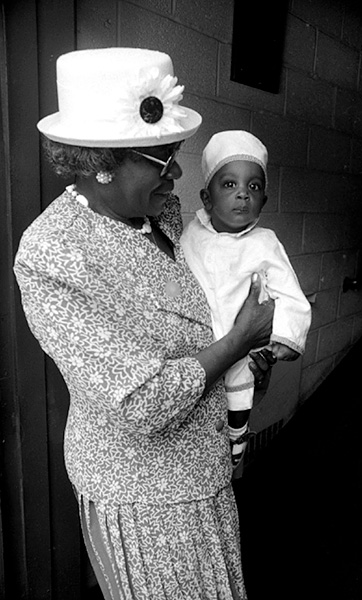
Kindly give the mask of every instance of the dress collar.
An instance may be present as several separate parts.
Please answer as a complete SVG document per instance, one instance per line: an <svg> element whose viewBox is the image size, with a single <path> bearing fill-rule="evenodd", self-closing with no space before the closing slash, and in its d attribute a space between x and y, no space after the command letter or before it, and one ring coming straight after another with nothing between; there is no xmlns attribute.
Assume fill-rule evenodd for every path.
<svg viewBox="0 0 362 600"><path fill-rule="evenodd" d="M221 232L217 232L214 228L211 223L211 219L209 213L203 208L196 211L196 215L200 222L202 226L203 226L211 232L218 235L225 236L240 237L244 235L254 229L258 222L260 217L259 217L248 226L247 228L240 232L235 233Z"/></svg>

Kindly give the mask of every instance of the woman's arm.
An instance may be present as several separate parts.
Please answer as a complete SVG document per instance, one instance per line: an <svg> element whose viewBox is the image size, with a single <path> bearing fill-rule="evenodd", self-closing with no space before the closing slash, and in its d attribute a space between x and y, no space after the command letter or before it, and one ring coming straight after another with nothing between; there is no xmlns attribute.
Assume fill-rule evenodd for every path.
<svg viewBox="0 0 362 600"><path fill-rule="evenodd" d="M234 326L229 333L196 355L196 357L204 369L206 374L206 388L212 386L225 372L230 367L236 362L247 355L252 349L263 346L269 343L272 327L272 323L274 308L274 301L270 299L262 304L259 304L258 300L260 292L260 277L255 273L251 286L249 295L242 308L237 315Z"/></svg>
<svg viewBox="0 0 362 600"><path fill-rule="evenodd" d="M145 315L141 301L136 312L134 299L129 297L127 286L117 288L117 293L84 261L83 254L53 237L51 243L22 245L16 259L15 270L22 293L22 301L29 325L45 352L51 356L58 366L69 388L86 396L90 405L104 413L120 427L150 432L178 426L186 417L205 392L205 382L208 377L207 387L211 386L233 362L264 341L266 319L262 317L266 309L257 305L258 285L241 311L233 331L221 342L207 347L197 355L171 359L167 357L162 338L156 339L151 335L149 319ZM205 327L199 333L209 342L209 328Z"/></svg>

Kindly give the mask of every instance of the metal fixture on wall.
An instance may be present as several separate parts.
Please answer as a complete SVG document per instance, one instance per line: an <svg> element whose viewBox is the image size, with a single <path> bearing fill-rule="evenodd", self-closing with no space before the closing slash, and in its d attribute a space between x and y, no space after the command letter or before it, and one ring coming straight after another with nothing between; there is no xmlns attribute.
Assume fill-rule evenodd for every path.
<svg viewBox="0 0 362 600"><path fill-rule="evenodd" d="M357 291L362 288L361 287L361 283L359 279L355 278L345 277L343 283L342 289L344 293L351 290L352 291Z"/></svg>

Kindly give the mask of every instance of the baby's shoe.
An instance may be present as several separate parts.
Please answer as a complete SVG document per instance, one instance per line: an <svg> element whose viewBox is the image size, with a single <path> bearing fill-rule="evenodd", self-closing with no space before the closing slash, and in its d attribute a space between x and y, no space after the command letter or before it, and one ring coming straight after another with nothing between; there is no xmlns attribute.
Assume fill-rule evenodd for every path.
<svg viewBox="0 0 362 600"><path fill-rule="evenodd" d="M234 469L238 466L242 459L245 453L248 442L250 438L256 435L256 432L250 430L248 424L247 424L239 430L240 433L236 439L230 439L231 450L232 464Z"/></svg>

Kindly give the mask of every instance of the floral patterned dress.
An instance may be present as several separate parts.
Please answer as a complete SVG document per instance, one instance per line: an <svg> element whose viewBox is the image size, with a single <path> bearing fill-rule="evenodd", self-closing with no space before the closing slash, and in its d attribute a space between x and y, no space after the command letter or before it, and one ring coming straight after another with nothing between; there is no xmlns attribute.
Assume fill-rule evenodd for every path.
<svg viewBox="0 0 362 600"><path fill-rule="evenodd" d="M238 517L230 481L232 473L227 426L227 406L221 381L205 394L205 372L194 355L213 342L210 315L205 296L187 266L179 242L182 228L179 200L172 194L157 224L174 244L175 260L171 259L136 230L82 206L65 191L34 222L22 236L14 267L29 327L46 353L53 358L64 378L70 394L70 405L64 440L65 463L69 477L77 493L84 536L91 561L106 600L241 600L246 598L241 566Z"/></svg>

